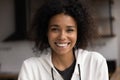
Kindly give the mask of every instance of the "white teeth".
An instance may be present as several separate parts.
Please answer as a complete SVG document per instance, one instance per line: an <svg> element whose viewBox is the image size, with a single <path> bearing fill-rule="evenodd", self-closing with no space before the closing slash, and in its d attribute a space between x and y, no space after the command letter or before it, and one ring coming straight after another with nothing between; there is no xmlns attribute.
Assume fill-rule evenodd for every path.
<svg viewBox="0 0 120 80"><path fill-rule="evenodd" d="M62 44L58 43L55 45L62 47L64 47L68 45L68 43Z"/></svg>

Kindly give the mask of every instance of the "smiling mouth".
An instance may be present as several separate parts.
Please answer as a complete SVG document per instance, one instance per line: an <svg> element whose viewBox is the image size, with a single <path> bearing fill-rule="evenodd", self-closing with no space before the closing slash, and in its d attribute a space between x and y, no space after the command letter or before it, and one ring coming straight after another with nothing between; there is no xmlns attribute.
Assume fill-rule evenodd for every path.
<svg viewBox="0 0 120 80"><path fill-rule="evenodd" d="M56 46L61 47L67 47L70 43L71 42L63 43L59 43L55 42Z"/></svg>

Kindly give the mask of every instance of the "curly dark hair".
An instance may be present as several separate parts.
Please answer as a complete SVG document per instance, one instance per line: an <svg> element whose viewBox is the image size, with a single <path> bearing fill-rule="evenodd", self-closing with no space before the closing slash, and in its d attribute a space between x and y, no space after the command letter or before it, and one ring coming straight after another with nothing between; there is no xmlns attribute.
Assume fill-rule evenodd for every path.
<svg viewBox="0 0 120 80"><path fill-rule="evenodd" d="M97 28L94 24L93 21L94 23L93 19L90 14L87 8L83 6L83 5L80 1L76 0L51 0L51 1L44 4L38 9L34 17L32 27L30 31L32 34L31 38L35 41L35 48L41 51L43 51L43 50L48 48L49 46L50 48L48 41L47 35L48 29L48 25L51 18L52 17L57 14L63 13L68 15L72 17L76 20L77 26L77 41L75 47L76 49L80 48L85 49L88 45L91 42L96 38L98 33L97 32Z"/></svg>

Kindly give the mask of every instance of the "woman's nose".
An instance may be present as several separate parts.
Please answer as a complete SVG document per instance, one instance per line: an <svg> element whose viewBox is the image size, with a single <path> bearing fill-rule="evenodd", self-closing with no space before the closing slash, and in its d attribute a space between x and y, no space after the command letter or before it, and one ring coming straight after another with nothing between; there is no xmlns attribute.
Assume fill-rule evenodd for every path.
<svg viewBox="0 0 120 80"><path fill-rule="evenodd" d="M59 34L58 39L61 40L65 40L66 39L66 35L65 31L61 31Z"/></svg>

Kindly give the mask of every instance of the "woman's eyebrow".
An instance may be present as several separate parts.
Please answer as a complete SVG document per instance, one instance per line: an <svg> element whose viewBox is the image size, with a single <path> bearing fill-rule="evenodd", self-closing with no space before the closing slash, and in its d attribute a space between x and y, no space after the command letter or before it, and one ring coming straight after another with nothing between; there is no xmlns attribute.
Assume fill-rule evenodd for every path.
<svg viewBox="0 0 120 80"><path fill-rule="evenodd" d="M76 28L76 26L74 26L70 25L72 26L67 26L67 28Z"/></svg>
<svg viewBox="0 0 120 80"><path fill-rule="evenodd" d="M66 28L76 28L78 26L74 25L70 25L66 26ZM48 26L51 27L56 27L56 28L60 26L56 24L52 24Z"/></svg>
<svg viewBox="0 0 120 80"><path fill-rule="evenodd" d="M52 27L59 27L59 25L55 24L53 24L48 26Z"/></svg>

